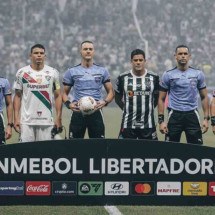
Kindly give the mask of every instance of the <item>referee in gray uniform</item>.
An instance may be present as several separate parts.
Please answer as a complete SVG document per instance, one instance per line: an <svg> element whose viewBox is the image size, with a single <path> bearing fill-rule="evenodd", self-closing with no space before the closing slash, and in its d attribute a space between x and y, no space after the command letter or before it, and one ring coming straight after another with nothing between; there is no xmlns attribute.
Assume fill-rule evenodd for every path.
<svg viewBox="0 0 215 215"><path fill-rule="evenodd" d="M3 144L5 144L5 141L10 138L11 138L12 134L13 120L13 111L12 102L11 89L9 81L6 78L0 77L0 145ZM3 110L3 104L5 100L6 108L7 120L7 124L6 128L4 125Z"/></svg>
<svg viewBox="0 0 215 215"><path fill-rule="evenodd" d="M180 142L181 135L184 130L186 137L188 143L197 144L203 144L202 133L206 133L208 129L209 111L209 104L206 86L205 81L205 77L202 71L191 67L190 68L188 64L191 57L190 51L188 47L184 45L176 46L175 53L175 57L177 64L177 66L171 70L164 72L161 80L159 92L158 109L158 118L159 128L161 133L165 134L165 140L167 141ZM200 119L198 111L198 92L200 95L201 101L204 114L204 119L201 127L200 123ZM165 98L168 93L168 124L164 120L164 108Z"/></svg>
<svg viewBox="0 0 215 215"><path fill-rule="evenodd" d="M113 86L110 81L110 75L108 71L103 67L97 65L93 63L94 49L93 42L89 41L85 41L81 43L81 47L80 51L81 55L81 64L78 65L67 70L64 75L63 80L64 89L63 96L63 101L67 108L73 110L72 114L69 131L69 138L84 138L85 133L88 128L88 134L90 138L105 138L105 128L101 109L113 100L114 96ZM83 116L78 106L78 102L82 96L91 96L97 101L96 110L93 114L89 115ZM68 95L71 89L73 87L73 100L71 101L69 100ZM107 94L103 99L102 90L103 85L105 89Z"/></svg>

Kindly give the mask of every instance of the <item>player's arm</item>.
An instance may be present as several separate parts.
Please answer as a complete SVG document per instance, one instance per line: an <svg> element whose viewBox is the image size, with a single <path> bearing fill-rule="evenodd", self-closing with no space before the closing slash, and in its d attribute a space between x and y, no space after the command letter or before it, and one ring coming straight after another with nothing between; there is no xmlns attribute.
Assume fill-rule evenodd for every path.
<svg viewBox="0 0 215 215"><path fill-rule="evenodd" d="M21 104L22 94L22 90L16 89L15 89L15 95L13 101L14 117L14 129L18 132L20 132L20 112Z"/></svg>
<svg viewBox="0 0 215 215"><path fill-rule="evenodd" d="M5 132L5 138L7 139L11 138L12 134L13 120L13 111L12 96L10 95L6 95L5 98L6 109L7 115L7 122L8 122Z"/></svg>
<svg viewBox="0 0 215 215"><path fill-rule="evenodd" d="M164 134L168 133L167 125L164 121L164 114L165 104L165 100L167 93L167 91L159 91L158 104L158 117L159 129L162 134Z"/></svg>
<svg viewBox="0 0 215 215"><path fill-rule="evenodd" d="M215 93L211 101L210 106L211 120L212 130L215 135Z"/></svg>
<svg viewBox="0 0 215 215"><path fill-rule="evenodd" d="M204 119L202 125L202 133L208 132L207 131L209 126L208 122L209 118L209 106L208 93L207 88L204 88L199 91L202 104L202 108L204 113Z"/></svg>
<svg viewBox="0 0 215 215"><path fill-rule="evenodd" d="M71 89L71 86L67 85L64 85L63 89L63 93L62 98L64 105L69 109L70 109L75 112L80 112L80 110L78 106L78 102L71 102L68 97L69 94Z"/></svg>
<svg viewBox="0 0 215 215"><path fill-rule="evenodd" d="M55 106L56 112L56 116L55 125L58 127L56 128L62 127L62 98L61 91L60 89L56 89L54 92Z"/></svg>
<svg viewBox="0 0 215 215"><path fill-rule="evenodd" d="M155 81L154 94L154 106L155 108L158 104L159 90L159 76L157 76Z"/></svg>
<svg viewBox="0 0 215 215"><path fill-rule="evenodd" d="M118 106L119 106L122 111L124 107L124 103L122 99L123 99L123 95L119 93L116 91L115 92L115 101Z"/></svg>
<svg viewBox="0 0 215 215"><path fill-rule="evenodd" d="M114 96L114 92L112 84L109 80L108 82L106 82L104 83L104 87L106 91L107 94L105 99L98 102L95 108L98 109L100 109L104 107L105 106L106 106L113 100Z"/></svg>

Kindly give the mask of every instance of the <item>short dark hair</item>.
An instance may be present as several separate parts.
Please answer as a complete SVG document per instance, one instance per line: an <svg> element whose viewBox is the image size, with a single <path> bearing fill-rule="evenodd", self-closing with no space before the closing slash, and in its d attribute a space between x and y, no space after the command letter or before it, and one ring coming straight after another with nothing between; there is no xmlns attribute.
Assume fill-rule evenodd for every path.
<svg viewBox="0 0 215 215"><path fill-rule="evenodd" d="M33 49L38 48L40 48L44 50L45 52L45 47L41 44L35 44L35 45L31 47L31 54L33 51Z"/></svg>
<svg viewBox="0 0 215 215"><path fill-rule="evenodd" d="M181 44L183 45L178 45L175 50L175 53L177 53L177 50L180 48L187 48L189 53L190 51L190 50L188 46L186 45Z"/></svg>
<svg viewBox="0 0 215 215"><path fill-rule="evenodd" d="M89 43L93 44L93 42L88 40L83 41L81 44L81 48L84 43Z"/></svg>
<svg viewBox="0 0 215 215"><path fill-rule="evenodd" d="M143 50L139 49L136 49L132 51L131 54L131 58L132 60L134 56L137 55L143 55L143 56L145 60L145 52Z"/></svg>

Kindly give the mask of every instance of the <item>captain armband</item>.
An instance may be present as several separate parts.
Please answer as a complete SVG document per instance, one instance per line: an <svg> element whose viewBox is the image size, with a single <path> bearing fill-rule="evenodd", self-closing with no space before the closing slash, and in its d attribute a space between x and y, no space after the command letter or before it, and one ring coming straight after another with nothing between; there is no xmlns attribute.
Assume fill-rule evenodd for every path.
<svg viewBox="0 0 215 215"><path fill-rule="evenodd" d="M158 117L158 123L160 124L164 122L164 114L159 114Z"/></svg>
<svg viewBox="0 0 215 215"><path fill-rule="evenodd" d="M211 125L214 126L215 126L215 116L211 116Z"/></svg>
<svg viewBox="0 0 215 215"><path fill-rule="evenodd" d="M64 101L64 105L69 109L70 109L70 105L71 103L68 99L65 103Z"/></svg>

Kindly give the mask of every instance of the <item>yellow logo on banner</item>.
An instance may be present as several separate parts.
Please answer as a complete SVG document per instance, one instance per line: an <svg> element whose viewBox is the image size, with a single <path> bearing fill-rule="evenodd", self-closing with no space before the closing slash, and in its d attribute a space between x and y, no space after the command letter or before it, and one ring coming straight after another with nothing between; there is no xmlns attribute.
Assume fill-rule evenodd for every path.
<svg viewBox="0 0 215 215"><path fill-rule="evenodd" d="M207 182L183 182L183 195L188 196L206 196L207 194Z"/></svg>

